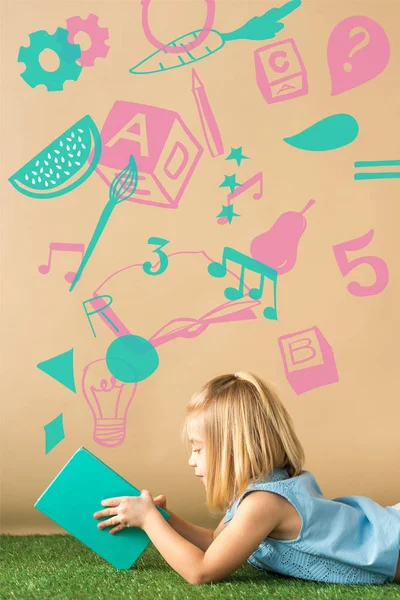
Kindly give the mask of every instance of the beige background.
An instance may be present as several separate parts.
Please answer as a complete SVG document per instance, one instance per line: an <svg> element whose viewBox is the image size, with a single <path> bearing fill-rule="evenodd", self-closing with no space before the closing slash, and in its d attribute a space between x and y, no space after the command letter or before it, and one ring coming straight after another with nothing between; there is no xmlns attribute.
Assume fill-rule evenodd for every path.
<svg viewBox="0 0 400 600"><path fill-rule="evenodd" d="M275 382L293 418L307 455L306 469L314 473L325 496L365 495L384 505L400 502L399 371L399 180L359 182L353 180L354 160L400 159L399 131L400 7L398 1L303 0L303 6L288 17L277 41L293 36L308 71L309 95L268 106L255 81L253 51L267 42L235 41L209 59L196 63L223 136L227 156L230 146L241 146L250 159L237 168L222 156L213 159L207 151L192 94L190 66L143 77L130 75L127 70L154 50L143 34L139 1L12 1L2 3L2 196L1 237L2 270L1 509L3 533L60 532L59 528L33 507L35 501L79 446L85 446L138 487L167 495L169 509L205 527L215 525L205 506L204 489L187 464L188 454L179 438L186 400L204 381L218 373L249 369ZM217 261L226 245L248 254L252 238L271 227L282 212L302 209L311 197L317 202L307 213L308 226L301 240L295 268L278 279L278 321L267 321L258 307L256 320L214 325L194 340L178 339L159 348L160 365L156 373L142 384L129 410L125 443L114 449L103 448L93 441L93 418L80 388L81 371L88 362L102 357L114 337L98 318L94 318L97 338L92 335L81 304L106 277L121 267L154 258L146 240L153 235L169 239L168 253L204 250ZM100 129L115 99L152 104L178 111L205 151L176 211L132 203L118 206L73 293L69 293L63 274L78 267L76 256L58 255L48 276L39 275L38 266L46 260L50 241L88 242L107 198L107 187L96 174L68 195L44 201L24 197L9 184L8 177L77 120L89 112ZM26 67L16 62L19 46L29 44L29 33L43 28L53 33L69 16L98 14L100 25L110 28L108 57L83 70L78 82L66 82L63 92L48 93L44 85L31 89L18 74ZM172 316L199 316L223 302L224 280L199 279L189 263L171 261L163 277L142 277L140 287L127 279L118 292L120 301L130 308L129 324L136 334L148 337ZM375 79L332 98L325 50L330 32L342 19L360 13L380 22L391 42L391 59L386 70ZM297 396L287 381L278 346L278 336L317 325L334 349L340 381ZM345 112L357 117L361 133L353 143L334 152L307 153L288 146L282 139L331 114ZM333 256L332 245L361 236L373 228L376 234L368 247L350 256L376 255L385 259L390 273L389 285L381 294L364 298L352 296L346 289L351 279L369 286L375 278L370 268L362 265L343 278ZM199 1L159 1L151 5L151 26L156 36L166 42L204 22L205 4ZM222 227L215 222L227 193L218 187L224 175L236 172L239 183L262 169L266 193L256 202L249 193L234 204L241 217ZM228 32L279 3L267 1L217 0L214 28ZM36 369L36 363L74 347L77 395ZM43 426L62 413L66 438L45 456ZM267 287L263 307L271 292Z"/></svg>

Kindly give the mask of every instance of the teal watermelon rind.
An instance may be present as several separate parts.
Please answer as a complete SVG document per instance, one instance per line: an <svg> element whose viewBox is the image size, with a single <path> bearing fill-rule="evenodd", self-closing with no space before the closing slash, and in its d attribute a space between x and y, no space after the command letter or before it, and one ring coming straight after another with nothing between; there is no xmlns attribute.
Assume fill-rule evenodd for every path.
<svg viewBox="0 0 400 600"><path fill-rule="evenodd" d="M86 115L63 133L9 178L10 183L21 193L32 198L47 199L66 194L82 184L89 177L96 167L100 159L102 148L100 133L95 123L90 115ZM89 163L88 159L93 149L93 157ZM70 185L64 185L69 181Z"/></svg>

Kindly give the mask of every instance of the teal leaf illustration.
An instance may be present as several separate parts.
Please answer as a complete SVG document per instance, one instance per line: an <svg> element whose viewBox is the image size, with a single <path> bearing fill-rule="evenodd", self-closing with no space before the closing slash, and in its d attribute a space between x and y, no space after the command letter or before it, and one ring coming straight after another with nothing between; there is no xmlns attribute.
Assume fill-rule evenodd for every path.
<svg viewBox="0 0 400 600"><path fill-rule="evenodd" d="M355 140L359 131L358 123L355 118L348 114L335 114L320 120L304 130L292 136L284 138L285 142L292 146L303 150L316 151L324 151L333 150L349 144Z"/></svg>

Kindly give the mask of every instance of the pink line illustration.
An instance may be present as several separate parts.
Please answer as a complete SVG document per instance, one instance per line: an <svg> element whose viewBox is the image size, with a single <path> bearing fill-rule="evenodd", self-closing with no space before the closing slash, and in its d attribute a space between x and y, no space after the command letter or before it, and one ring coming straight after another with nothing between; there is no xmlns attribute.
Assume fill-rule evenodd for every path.
<svg viewBox="0 0 400 600"><path fill-rule="evenodd" d="M308 202L300 212L294 211L289 211L282 214L270 229L254 238L251 243L250 248L251 256L257 260L277 270L280 275L289 272L295 265L297 258L298 245L307 226L307 220L303 215L309 208L315 204L315 200L309 200Z"/></svg>
<svg viewBox="0 0 400 600"><path fill-rule="evenodd" d="M253 192L253 199L261 199L263 195L263 172L259 172L250 178L239 187L232 192L227 195L227 207L231 204L233 200L242 194L255 185L259 185L259 191ZM228 217L222 217L217 220L217 223L222 225L228 223Z"/></svg>
<svg viewBox="0 0 400 600"><path fill-rule="evenodd" d="M175 144L168 159L163 168L165 174L172 179L177 179L181 174L185 168L187 164L189 159L189 155L185 147L180 141L174 143ZM173 171L170 170L169 166L174 159L175 161L178 150L181 152L182 159L179 163L178 167Z"/></svg>
<svg viewBox="0 0 400 600"><path fill-rule="evenodd" d="M206 91L194 67L192 70L192 91L196 104L204 136L210 153L212 157L216 157L224 153L224 148L220 132L213 112L210 105Z"/></svg>
<svg viewBox="0 0 400 600"><path fill-rule="evenodd" d="M301 6L301 0L289 0L282 5L266 11L263 15L254 17L233 31L223 33L214 29L209 29L207 38L204 42L204 29L186 33L161 47L149 56L142 60L129 70L131 74L146 74L166 71L188 65L210 56L225 46L226 42L237 40L264 40L274 38L278 32L284 28L283 19ZM147 28L148 16L146 11L142 27ZM161 44L153 36L152 41ZM202 44L198 45L201 38ZM173 54L178 54L177 59ZM170 50L171 46L175 50Z"/></svg>
<svg viewBox="0 0 400 600"><path fill-rule="evenodd" d="M389 271L386 263L382 258L375 256L365 256L351 260L348 260L346 252L359 250L370 244L374 234L374 229L359 237L333 246L333 249L338 266L343 276L348 275L353 269L362 264L368 264L373 270L376 277L375 282L369 286L363 286L359 283L355 281L350 282L347 287L348 290L352 295L362 297L374 295L381 293L387 286L389 279Z"/></svg>
<svg viewBox="0 0 400 600"><path fill-rule="evenodd" d="M91 317L96 314L101 313L102 319L108 321L110 325L111 325L115 332L120 332L123 328L121 323L119 323L120 327L117 326L107 314L107 310L111 305L113 301L112 297L107 294L106 295L96 296L87 300L83 301L83 307L94 337L97 337L95 330L93 326ZM90 304L94 310L90 311L86 308L86 304ZM108 301L106 305L103 300L105 297ZM99 303L101 300L100 306L96 307L94 305ZM127 332L122 335L129 335L129 332ZM110 312L114 316L111 310Z"/></svg>
<svg viewBox="0 0 400 600"><path fill-rule="evenodd" d="M253 193L253 199L261 199L263 194L263 172L259 172L251 177L232 193L229 193L227 197L228 203L231 203L232 200L236 198L249 189L253 186L257 184L259 185L259 191Z"/></svg>
<svg viewBox="0 0 400 600"><path fill-rule="evenodd" d="M97 444L107 447L115 447L123 443L126 433L126 425L128 409L137 391L137 384L126 384L116 381L107 368L105 358L100 358L89 363L83 370L82 383L83 393L94 417L94 440ZM214 324L256 319L257 317L253 309L261 304L260 300L251 299L247 294L238 301L226 302L208 311L198 318L188 317L180 317L172 319L156 331L148 339L154 347L159 346L179 338L191 339L200 335L206 331L209 326ZM96 289L90 302L94 309L93 315L98 314L113 334L117 337L132 334L117 315L103 299L111 296L103 293L102 288L116 276L129 269L136 268L142 270L144 262L127 266L115 272L106 278ZM203 251L183 251L174 253L168 256L169 261L179 255L202 256L209 265L213 260ZM239 280L238 275L228 271L235 279ZM160 261L153 266L159 266ZM244 286L248 292L249 286ZM103 304L105 309L100 310Z"/></svg>
<svg viewBox="0 0 400 600"><path fill-rule="evenodd" d="M129 384L118 382L109 372L104 357L93 361L84 367L81 384L84 396L91 410L94 420L94 429L93 438L96 443L105 447L115 447L121 445L125 439L128 410L136 393L137 383Z"/></svg>
<svg viewBox="0 0 400 600"><path fill-rule="evenodd" d="M134 156L139 173L138 187L128 201L167 208L177 208L180 200L191 178L200 159L203 149L178 113L167 109L126 101L116 101L111 109L101 130L102 152L96 171L105 183L109 186L116 173L122 170L128 162L130 155Z"/></svg>
<svg viewBox="0 0 400 600"><path fill-rule="evenodd" d="M85 50L81 49L80 58L76 61L83 67L87 67L94 66L96 58L105 58L111 48L105 42L109 37L109 29L98 26L98 16L90 13L86 20L79 16L75 16L71 17L66 20L66 27L69 33L68 38L68 43L73 44L75 36L83 31L90 39L90 46Z"/></svg>
<svg viewBox="0 0 400 600"><path fill-rule="evenodd" d="M129 330L110 306L110 305L105 303L103 299L104 295L98 296L96 291L93 294L93 298L89 301L92 306L94 310L93 314L98 314L102 320L111 330L114 334L118 337L125 335L131 335L131 332Z"/></svg>
<svg viewBox="0 0 400 600"><path fill-rule="evenodd" d="M336 95L354 88L378 76L386 67L389 61L391 52L389 39L383 28L374 20L366 16L358 15L348 17L337 24L332 31L328 40L327 53L328 64L331 78L331 95Z"/></svg>
<svg viewBox="0 0 400 600"><path fill-rule="evenodd" d="M282 336L278 338L279 346L285 370L287 380L297 395L322 386L338 382L339 380L333 349L318 327L314 326L304 330Z"/></svg>
<svg viewBox="0 0 400 600"><path fill-rule="evenodd" d="M170 54L180 54L188 52L198 47L205 40L213 26L215 15L215 0L205 0L207 7L207 13L205 22L199 35L195 39L195 40L185 45L181 44L178 46L167 45L160 42L153 34L149 25L149 7L152 0L142 0L142 26L146 37L150 43L158 49Z"/></svg>
<svg viewBox="0 0 400 600"><path fill-rule="evenodd" d="M49 273L51 268L51 264L53 252L76 252L81 254L81 260L83 256L85 251L85 244L77 243L67 243L51 242L49 245L49 253L47 263L41 264L38 268L39 272L44 275ZM67 272L64 276L65 281L71 284L77 272Z"/></svg>
<svg viewBox="0 0 400 600"><path fill-rule="evenodd" d="M174 319L157 331L150 339L153 345L157 346L170 341L178 337L190 339L196 337L204 332L211 324L253 319L257 317L251 308L254 307L254 301L249 299L231 302L228 302L208 312L198 319L186 318L180 318Z"/></svg>
<svg viewBox="0 0 400 600"><path fill-rule="evenodd" d="M257 318L252 309L261 304L261 300L254 300L249 297L249 286L244 285L245 294L240 302L230 301L216 307L199 318L187 317L176 318L171 320L149 338L155 347L178 337L191 338L201 334L212 323L252 319ZM97 314L116 337L133 334L121 320L116 313L100 296L107 297L101 289L115 277L124 271L135 268L143 269L143 263L136 263L122 268L107 277L96 289L93 293L90 302L94 310L93 314ZM169 262L172 257L180 255L202 255L208 263L214 262L203 249L202 251L180 251L167 255ZM226 272L233 276L239 282L241 278L228 268ZM159 259L153 266L155 270L161 264ZM179 327L175 327L175 323L184 323Z"/></svg>
<svg viewBox="0 0 400 600"><path fill-rule="evenodd" d="M82 384L83 393L94 417L94 430L93 439L97 444L107 447L115 447L121 445L125 440L128 409L137 391L137 384L116 383L115 378L109 373L106 363L106 359L102 358L91 362L83 369ZM186 318L180 318L172 320L153 334L149 340L154 347L164 344L180 337L190 339L202 334L210 324L252 319L257 318L252 309L259 301L245 299L237 302L228 302L210 311L198 319ZM95 385L92 383L98 369L92 367L101 364L102 372L98 373ZM121 323L112 310L113 319ZM109 326L108 320L104 322ZM107 378L111 378L108 384Z"/></svg>
<svg viewBox="0 0 400 600"><path fill-rule="evenodd" d="M256 75L258 86L266 102L270 104L295 98L304 95L308 94L308 82L306 69L296 45L294 39L288 39L286 40L272 43L255 50L254 54Z"/></svg>

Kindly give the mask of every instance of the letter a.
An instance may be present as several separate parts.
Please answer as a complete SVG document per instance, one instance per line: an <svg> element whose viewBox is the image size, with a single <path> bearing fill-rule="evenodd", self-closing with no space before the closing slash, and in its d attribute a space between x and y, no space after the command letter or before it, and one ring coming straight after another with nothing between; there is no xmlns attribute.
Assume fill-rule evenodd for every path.
<svg viewBox="0 0 400 600"><path fill-rule="evenodd" d="M139 144L140 150L140 156L145 157L149 157L148 148L148 139L146 121L146 115L143 113L138 113L132 117L129 122L122 127L106 145L110 147L114 146L117 141L122 138L131 140ZM139 132L135 133L129 130L135 125L139 125Z"/></svg>

